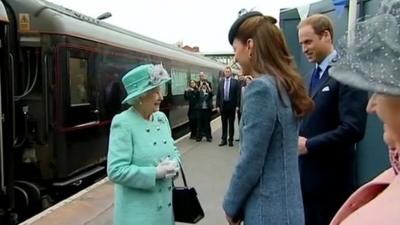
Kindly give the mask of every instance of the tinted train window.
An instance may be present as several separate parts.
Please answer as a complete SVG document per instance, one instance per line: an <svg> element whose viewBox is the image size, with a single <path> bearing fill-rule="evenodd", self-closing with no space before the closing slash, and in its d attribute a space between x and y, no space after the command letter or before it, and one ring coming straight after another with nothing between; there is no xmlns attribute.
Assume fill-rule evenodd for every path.
<svg viewBox="0 0 400 225"><path fill-rule="evenodd" d="M69 58L69 67L70 101L70 105L72 106L87 105L89 104L88 92L88 63L87 59L77 58Z"/></svg>
<svg viewBox="0 0 400 225"><path fill-rule="evenodd" d="M161 87L161 91L164 97L168 95L168 92L167 83L164 83L164 84L159 87Z"/></svg>
<svg viewBox="0 0 400 225"><path fill-rule="evenodd" d="M199 80L199 72L192 72L190 78L190 80Z"/></svg>
<svg viewBox="0 0 400 225"><path fill-rule="evenodd" d="M175 68L171 69L171 76L172 78L171 83L171 87L172 95L183 95L185 90L186 89L188 80L187 79L187 72L183 70L173 69Z"/></svg>

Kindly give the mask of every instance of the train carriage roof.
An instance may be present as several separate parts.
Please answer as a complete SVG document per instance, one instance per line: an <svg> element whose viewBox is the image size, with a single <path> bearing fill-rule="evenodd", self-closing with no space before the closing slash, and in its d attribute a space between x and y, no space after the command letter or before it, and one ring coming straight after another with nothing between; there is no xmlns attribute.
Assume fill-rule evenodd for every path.
<svg viewBox="0 0 400 225"><path fill-rule="evenodd" d="M8 18L6 10L2 2L0 2L0 21L8 23Z"/></svg>
<svg viewBox="0 0 400 225"><path fill-rule="evenodd" d="M103 43L110 45L157 56L163 57L182 62L210 68L224 70L224 65L209 59L196 53L192 53L174 46L144 36L101 21L72 10L44 0L32 0L28 1L12 0L7 0L17 14L29 13L30 17L30 29L27 33L32 33L36 32L40 33L59 34L63 34Z"/></svg>

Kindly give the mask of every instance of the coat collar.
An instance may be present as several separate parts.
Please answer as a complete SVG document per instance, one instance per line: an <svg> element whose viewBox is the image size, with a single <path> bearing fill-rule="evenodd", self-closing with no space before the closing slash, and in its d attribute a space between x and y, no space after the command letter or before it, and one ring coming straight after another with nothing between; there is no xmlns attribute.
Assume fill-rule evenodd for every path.
<svg viewBox="0 0 400 225"><path fill-rule="evenodd" d="M350 196L337 213L330 224L331 225L336 225L340 224L349 216L358 209L374 199L384 191L391 196L400 196L400 176L395 174L392 168L390 168L371 181L360 188Z"/></svg>

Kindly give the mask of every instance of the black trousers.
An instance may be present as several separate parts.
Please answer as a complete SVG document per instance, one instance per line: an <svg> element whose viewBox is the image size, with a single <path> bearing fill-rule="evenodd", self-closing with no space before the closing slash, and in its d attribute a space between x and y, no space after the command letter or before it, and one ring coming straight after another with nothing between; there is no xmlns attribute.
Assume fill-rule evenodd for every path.
<svg viewBox="0 0 400 225"><path fill-rule="evenodd" d="M229 129L229 136L228 141L231 142L233 141L234 134L234 130L235 112L235 108L227 110L222 110L221 114L222 128L222 141L226 142L227 138L228 131Z"/></svg>
<svg viewBox="0 0 400 225"><path fill-rule="evenodd" d="M307 193L303 192L303 200L305 215L305 225L329 225L330 221L332 220L334 216L341 206L345 201L350 194L351 193L320 194L322 193Z"/></svg>
<svg viewBox="0 0 400 225"><path fill-rule="evenodd" d="M211 109L200 109L202 110L198 110L197 126L198 126L197 138L200 139L204 136L209 139L212 139L210 122L211 118Z"/></svg>
<svg viewBox="0 0 400 225"><path fill-rule="evenodd" d="M198 114L195 109L191 109L188 113L189 124L189 128L191 133L190 137L193 138L195 138L197 135L197 130L198 130L197 126L198 122L198 117L197 119Z"/></svg>

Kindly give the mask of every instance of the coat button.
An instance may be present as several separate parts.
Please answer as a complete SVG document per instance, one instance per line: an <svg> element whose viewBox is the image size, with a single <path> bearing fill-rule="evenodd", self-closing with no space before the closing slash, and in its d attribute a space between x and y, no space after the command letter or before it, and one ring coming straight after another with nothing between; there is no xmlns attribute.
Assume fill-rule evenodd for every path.
<svg viewBox="0 0 400 225"><path fill-rule="evenodd" d="M173 188L170 186L169 185L168 190L171 190Z"/></svg>
<svg viewBox="0 0 400 225"><path fill-rule="evenodd" d="M172 204L170 203L168 203L168 207L171 207Z"/></svg>
<svg viewBox="0 0 400 225"><path fill-rule="evenodd" d="M155 140L153 143L154 147L157 143Z"/></svg>
<svg viewBox="0 0 400 225"><path fill-rule="evenodd" d="M160 210L162 209L162 206L160 204L157 209Z"/></svg>
<svg viewBox="0 0 400 225"><path fill-rule="evenodd" d="M168 142L164 139L163 142L165 144Z"/></svg>
<svg viewBox="0 0 400 225"><path fill-rule="evenodd" d="M156 131L160 131L160 127L155 128L158 130Z"/></svg>
<svg viewBox="0 0 400 225"><path fill-rule="evenodd" d="M148 128L146 128L146 132L150 132L150 129Z"/></svg>

